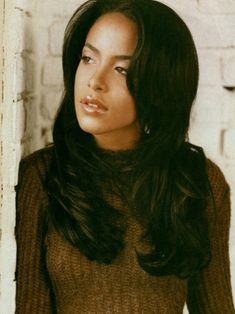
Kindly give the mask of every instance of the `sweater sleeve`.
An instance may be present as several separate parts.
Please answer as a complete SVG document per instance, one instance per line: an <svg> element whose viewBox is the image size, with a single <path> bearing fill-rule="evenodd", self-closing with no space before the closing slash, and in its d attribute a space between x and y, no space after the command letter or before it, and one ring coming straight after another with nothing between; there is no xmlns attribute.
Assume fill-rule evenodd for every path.
<svg viewBox="0 0 235 314"><path fill-rule="evenodd" d="M209 217L210 233L212 258L210 263L207 268L192 278L188 282L188 292L187 305L190 314L231 314L235 313L233 302L230 273L229 250L229 238L230 216L231 213L229 188L220 172L215 181L218 181L218 177L222 178L220 181L220 192L215 186L214 191L216 206L214 215L209 213ZM220 200L218 203L218 195L221 194ZM213 207L211 203L210 207Z"/></svg>
<svg viewBox="0 0 235 314"><path fill-rule="evenodd" d="M17 254L17 263L16 278L17 282L16 305L16 314L42 314L52 313L50 291L50 284L47 273L45 264L44 251L43 211L45 211L47 201L46 194L43 188L43 172L45 172L41 163L34 157L29 157L20 164L19 181L17 188L17 220L16 224Z"/></svg>

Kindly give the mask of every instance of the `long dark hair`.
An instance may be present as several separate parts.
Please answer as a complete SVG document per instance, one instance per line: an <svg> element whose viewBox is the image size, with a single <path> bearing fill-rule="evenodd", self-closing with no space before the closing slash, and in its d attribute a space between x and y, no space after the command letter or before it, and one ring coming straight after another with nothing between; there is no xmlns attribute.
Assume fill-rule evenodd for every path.
<svg viewBox="0 0 235 314"><path fill-rule="evenodd" d="M206 266L210 259L210 248L207 219L205 212L209 193L209 186L205 166L205 157L202 149L191 144L187 140L191 108L197 93L198 79L198 61L195 46L190 32L180 17L171 9L159 2L150 0L88 0L74 13L66 28L63 48L64 96L54 126L53 134L54 142L54 158L51 168L51 176L48 188L50 197L49 221L66 239L76 247L89 259L104 263L111 263L123 248L125 231L124 214L107 201L104 195L101 182L103 174L112 173L112 167L95 146L91 135L84 132L77 122L74 105L74 79L82 49L88 32L98 17L109 12L120 12L135 22L138 28L138 44L127 73L127 85L136 102L136 109L142 132L140 140L131 159L130 183L131 205L133 213L144 227L141 240L149 243L149 252L136 252L139 264L145 271L156 276L173 274L179 277L188 277Z"/></svg>

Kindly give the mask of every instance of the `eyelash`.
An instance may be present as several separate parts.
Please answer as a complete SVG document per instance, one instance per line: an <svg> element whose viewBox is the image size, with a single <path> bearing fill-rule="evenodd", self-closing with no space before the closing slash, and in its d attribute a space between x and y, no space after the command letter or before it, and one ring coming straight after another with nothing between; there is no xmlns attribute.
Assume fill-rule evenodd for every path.
<svg viewBox="0 0 235 314"><path fill-rule="evenodd" d="M91 57L84 55L81 56L81 60L82 60L84 64L89 64L94 61ZM118 66L114 68L116 69L115 70L120 74L126 76L127 74L127 69L126 69L122 67Z"/></svg>
<svg viewBox="0 0 235 314"><path fill-rule="evenodd" d="M93 60L91 57L84 55L80 57L82 58L81 59L85 64L89 64L91 60L92 62Z"/></svg>
<svg viewBox="0 0 235 314"><path fill-rule="evenodd" d="M126 69L122 67L119 66L115 68L117 72L121 74L126 76L127 74L127 69Z"/></svg>

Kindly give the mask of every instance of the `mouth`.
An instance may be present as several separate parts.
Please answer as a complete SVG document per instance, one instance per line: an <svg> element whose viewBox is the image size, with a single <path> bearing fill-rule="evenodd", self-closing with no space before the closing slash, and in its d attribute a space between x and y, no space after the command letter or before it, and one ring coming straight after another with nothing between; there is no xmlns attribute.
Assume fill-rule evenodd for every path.
<svg viewBox="0 0 235 314"><path fill-rule="evenodd" d="M80 102L84 110L88 113L96 113L101 114L105 113L108 109L103 105L103 103L96 99L91 96L86 96L80 100Z"/></svg>

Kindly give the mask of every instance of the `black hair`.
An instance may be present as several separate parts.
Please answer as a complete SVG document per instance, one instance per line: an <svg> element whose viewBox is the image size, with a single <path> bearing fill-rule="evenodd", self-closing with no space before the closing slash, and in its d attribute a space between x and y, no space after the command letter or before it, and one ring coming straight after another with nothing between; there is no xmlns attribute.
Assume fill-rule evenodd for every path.
<svg viewBox="0 0 235 314"><path fill-rule="evenodd" d="M210 260L210 248L206 207L210 189L206 172L206 163L204 154L202 149L191 144L187 140L191 108L197 93L199 71L197 54L191 34L187 26L173 10L158 1L146 0L89 0L77 9L69 22L65 32L63 51L64 95L55 121L53 133L54 145L54 161L51 167L51 176L48 188L50 196L49 220L58 231L83 254L89 259L104 263L111 263L123 248L125 231L123 214L106 201L99 182L103 172L112 172L111 166L107 163L93 143L92 136L81 129L76 118L74 102L74 85L75 75L87 34L97 18L107 13L120 12L135 22L138 29L138 43L127 74L127 86L135 100L137 114L142 130L140 139L132 159L131 172L131 205L135 208L134 212L145 229L141 240L149 242L151 249L146 254L136 251L139 265L149 273L156 276L173 274L179 277L188 277L206 266Z"/></svg>

